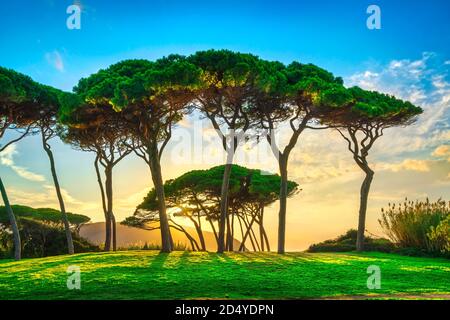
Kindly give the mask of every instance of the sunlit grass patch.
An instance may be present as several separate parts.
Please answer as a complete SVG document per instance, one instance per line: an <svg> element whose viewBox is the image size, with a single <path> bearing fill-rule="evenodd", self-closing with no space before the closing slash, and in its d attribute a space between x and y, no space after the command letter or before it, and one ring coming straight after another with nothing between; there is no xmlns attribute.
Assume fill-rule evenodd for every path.
<svg viewBox="0 0 450 320"><path fill-rule="evenodd" d="M205 298L248 299L313 298L349 296L358 296L374 298L396 295L450 294L450 264L448 260L440 259L405 257L391 254L371 253L290 253L283 255L272 253L228 253L220 254L204 252L173 252L169 254L161 254L157 251L144 250L107 253L92 253L69 256L50 257L39 259L25 259L21 261L1 261L0 266L0 299L192 299ZM66 286L67 275L67 267L72 265L80 266L81 274L81 290L68 290ZM378 265L381 270L381 290L371 290L367 288L367 268L371 265Z"/></svg>

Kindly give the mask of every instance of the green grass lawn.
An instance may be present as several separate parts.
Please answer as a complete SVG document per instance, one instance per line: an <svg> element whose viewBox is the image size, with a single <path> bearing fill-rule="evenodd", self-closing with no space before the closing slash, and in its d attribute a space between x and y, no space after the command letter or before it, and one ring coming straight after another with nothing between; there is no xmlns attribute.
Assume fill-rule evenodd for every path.
<svg viewBox="0 0 450 320"><path fill-rule="evenodd" d="M272 253L229 253L221 255L213 253L191 252L174 252L170 254L160 254L155 251L126 251L114 253L95 253L22 260L18 262L7 260L0 260L0 299L200 299L204 298L257 299L281 299L335 297L347 296L354 297L400 297L409 298L419 296L424 297L450 298L450 261L442 259L416 258L390 254L372 253L292 253L282 256ZM367 287L367 268L370 264L381 267L381 289L371 291ZM79 266L81 270L81 290L68 290L66 284L68 275L67 267L71 265Z"/></svg>

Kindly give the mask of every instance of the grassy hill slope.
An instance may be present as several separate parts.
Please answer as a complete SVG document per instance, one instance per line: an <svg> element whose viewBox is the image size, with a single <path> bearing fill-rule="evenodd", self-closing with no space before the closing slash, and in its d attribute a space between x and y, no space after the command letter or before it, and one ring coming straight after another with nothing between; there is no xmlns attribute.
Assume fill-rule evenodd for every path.
<svg viewBox="0 0 450 320"><path fill-rule="evenodd" d="M292 253L281 256L271 253L229 253L221 255L213 253L191 252L176 252L169 254L160 254L155 251L125 251L114 253L94 253L23 260L18 262L5 260L0 260L0 299L187 299L210 298L313 298L339 296L370 297L379 297L394 296L408 298L416 296L446 298L450 298L450 260L406 257L391 254L371 253L360 254L322 253ZM66 286L67 276L67 267L71 265L75 265L81 267L81 290L68 290ZM381 290L367 290L367 268L370 264L381 267Z"/></svg>

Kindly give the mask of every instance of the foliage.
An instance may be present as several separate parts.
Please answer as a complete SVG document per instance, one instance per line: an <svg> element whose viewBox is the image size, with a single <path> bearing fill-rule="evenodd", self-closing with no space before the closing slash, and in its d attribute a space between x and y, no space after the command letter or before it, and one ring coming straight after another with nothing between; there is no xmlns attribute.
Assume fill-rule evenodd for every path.
<svg viewBox="0 0 450 320"><path fill-rule="evenodd" d="M335 239L327 240L323 242L311 245L308 249L308 252L347 252L356 250L357 230L351 229L344 234L340 236ZM393 252L395 248L394 244L388 240L383 238L377 239L378 238L365 237L364 242L365 240L364 247L366 251Z"/></svg>
<svg viewBox="0 0 450 320"><path fill-rule="evenodd" d="M132 105L137 105L143 108L147 107L149 111L154 113L161 112L158 108L162 109L165 108L162 102L161 98L166 97L177 90L195 86L198 82L199 71L192 64L188 63L184 57L176 55L172 55L153 62L146 60L125 60L110 66L109 68L100 70L99 72L88 77L80 80L74 91L87 103L100 106L105 105L112 105L116 111L122 110Z"/></svg>
<svg viewBox="0 0 450 320"><path fill-rule="evenodd" d="M49 208L32 208L27 206L17 205L11 205L17 220L22 243L22 249L23 257L39 257L62 254L66 253L67 240L63 225L61 212L57 210ZM82 225L90 221L90 218L84 215L71 213L67 213L68 220L74 231L72 234L74 244L75 252L85 252L98 250L98 248L80 237L77 232ZM9 229L9 220L4 206L0 206L0 256L6 257L11 255L12 245L12 238Z"/></svg>
<svg viewBox="0 0 450 320"><path fill-rule="evenodd" d="M368 117L370 119L384 119L388 120L390 118L401 121L412 116L420 114L423 110L420 108L407 101L403 101L391 95L370 91L364 90L358 87L351 87L349 90L355 102L353 106L353 110L361 115Z"/></svg>
<svg viewBox="0 0 450 320"><path fill-rule="evenodd" d="M7 117L9 122L21 126L27 125L45 118L55 117L61 108L68 105L74 101L78 101L78 97L72 93L64 92L55 88L37 83L27 76L10 69L0 67L0 117Z"/></svg>
<svg viewBox="0 0 450 320"><path fill-rule="evenodd" d="M427 233L430 243L432 247L432 251L439 251L443 253L450 253L450 214L445 219L441 220L438 226L435 227L433 226L430 227L430 231Z"/></svg>
<svg viewBox="0 0 450 320"><path fill-rule="evenodd" d="M57 225L62 224L61 217L61 212L55 209L49 208L32 208L27 206L19 205L12 205L13 212L18 219L20 224L21 218L26 218L31 219L49 224L53 224ZM79 226L90 221L90 218L84 215L71 213L67 213L69 223L75 226ZM9 225L9 220L4 206L0 206L0 224Z"/></svg>
<svg viewBox="0 0 450 320"><path fill-rule="evenodd" d="M440 199L435 202L430 202L427 197L426 201L408 201L408 198L401 204L389 204L387 209L382 209L382 218L378 221L392 241L402 248L413 248L427 252L434 253L449 253L450 234L449 227L450 203Z"/></svg>
<svg viewBox="0 0 450 320"><path fill-rule="evenodd" d="M67 252L66 246L67 242L65 231L61 226L45 223L45 222L26 217L21 217L20 222L20 234L22 242L22 256L25 258L34 258L58 255L66 254ZM0 254L3 258L12 257L12 236L5 230L0 231ZM84 252L90 252L100 250L97 246L93 245L75 233L72 234L75 252L79 253Z"/></svg>

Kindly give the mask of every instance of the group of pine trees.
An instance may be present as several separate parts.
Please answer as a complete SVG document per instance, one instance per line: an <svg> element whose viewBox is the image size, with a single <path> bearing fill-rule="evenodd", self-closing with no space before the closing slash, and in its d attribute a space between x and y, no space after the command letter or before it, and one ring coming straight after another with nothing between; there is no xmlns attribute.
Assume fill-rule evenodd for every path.
<svg viewBox="0 0 450 320"><path fill-rule="evenodd" d="M69 253L73 253L71 234L50 142L52 138L57 137L83 151L93 152L95 156L94 165L100 190L106 225L105 250L116 249L116 235L113 202L113 169L123 158L132 153L143 159L148 166L153 184L154 209L158 218L163 252L170 252L173 248L167 207L171 205L166 196L161 163L162 155L171 138L174 125L186 114L195 110L208 119L217 131L227 159L223 167L216 209L218 226L217 235L218 253L231 249L227 238L227 221L230 207L233 203L230 191L234 154L249 132L261 133L270 145L279 165L279 198L278 253L285 253L287 199L292 190L288 177L289 156L305 130L329 128L338 131L346 141L356 163L364 172L366 176L361 187L357 247L362 251L368 195L374 173L367 160L370 149L386 128L409 124L422 112L421 108L386 94L364 90L358 87L346 88L340 78L314 65L293 62L288 65L275 61L267 61L251 54L238 53L226 50L206 50L188 56L172 55L154 61L142 60L125 60L80 80L71 93L37 83L28 77L9 69L0 68L0 153L12 144L32 133L41 133L43 149L49 157L50 168L66 232ZM20 239L14 214L9 203L5 187L0 178L0 189L14 236L15 258L20 260ZM287 145L280 147L275 140L275 131L286 122L291 130ZM12 130L18 131L10 141L2 141L9 137L5 133Z"/></svg>

